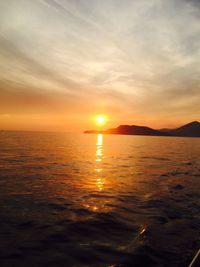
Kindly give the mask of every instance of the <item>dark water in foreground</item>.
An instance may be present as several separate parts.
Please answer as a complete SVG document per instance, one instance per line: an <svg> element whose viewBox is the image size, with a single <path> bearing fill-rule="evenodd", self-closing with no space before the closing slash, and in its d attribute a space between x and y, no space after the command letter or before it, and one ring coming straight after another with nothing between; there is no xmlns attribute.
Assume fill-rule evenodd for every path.
<svg viewBox="0 0 200 267"><path fill-rule="evenodd" d="M71 134L0 132L0 267L37 267L84 266L105 267L117 264L127 267L155 266L184 267L188 265L200 245L200 139L196 138L147 137L135 136L69 135Z"/></svg>

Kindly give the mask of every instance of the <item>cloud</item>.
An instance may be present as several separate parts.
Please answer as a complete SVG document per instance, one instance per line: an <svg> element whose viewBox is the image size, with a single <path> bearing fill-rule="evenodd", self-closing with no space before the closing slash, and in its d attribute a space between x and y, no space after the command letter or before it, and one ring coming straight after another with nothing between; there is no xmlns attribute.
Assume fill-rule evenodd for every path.
<svg viewBox="0 0 200 267"><path fill-rule="evenodd" d="M1 51L7 59L9 59L17 61L17 68L22 68L23 72L28 74L29 75L34 77L38 77L40 81L44 79L45 80L49 80L53 83L56 83L61 86L67 91L74 90L78 88L78 85L69 79L65 77L62 77L57 73L51 70L50 66L43 66L40 62L39 60L35 60L35 59L31 57L31 52L30 55L29 55L22 51L13 43L5 38L1 36L0 39L0 43ZM16 72L16 68L11 71Z"/></svg>
<svg viewBox="0 0 200 267"><path fill-rule="evenodd" d="M63 0L13 1L9 0L1 3L0 18L0 63L1 71L0 75L1 97L0 102L5 109L1 111L8 115L10 110L23 113L23 110L37 110L42 113L50 113L53 108L56 112L73 114L77 112L84 114L101 110L118 113L125 117L135 113L147 116L167 115L177 111L184 116L186 108L190 114L198 114L198 104L200 97L200 49L199 45L200 41L199 7L198 1L192 0L174 0L166 1L154 0L150 1L144 0L139 1L123 0L90 0L86 1L76 0Z"/></svg>

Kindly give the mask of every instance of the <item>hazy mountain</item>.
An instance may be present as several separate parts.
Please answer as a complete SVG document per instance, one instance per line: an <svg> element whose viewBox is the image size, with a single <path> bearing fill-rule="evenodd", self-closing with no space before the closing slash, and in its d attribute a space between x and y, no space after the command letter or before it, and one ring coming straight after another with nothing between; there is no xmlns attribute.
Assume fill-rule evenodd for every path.
<svg viewBox="0 0 200 267"><path fill-rule="evenodd" d="M108 129L104 131L90 130L83 132L86 133L93 133L98 134L96 133L111 134L131 135L140 135L159 136L181 136L196 137L200 137L200 124L198 121L194 121L180 127L176 129L167 129L165 128L160 130L156 130L146 126L126 125L121 125L116 128Z"/></svg>
<svg viewBox="0 0 200 267"><path fill-rule="evenodd" d="M158 130L161 132L167 132L167 133L171 131L173 129L167 128L163 128Z"/></svg>
<svg viewBox="0 0 200 267"><path fill-rule="evenodd" d="M105 134L106 132L107 131L93 130L87 130L83 132L86 134L99 134L100 133Z"/></svg>
<svg viewBox="0 0 200 267"><path fill-rule="evenodd" d="M116 134L133 135L153 135L157 136L168 135L164 133L159 131L145 126L127 125L121 125L116 128L112 129L110 129L106 130L105 133L112 134Z"/></svg>
<svg viewBox="0 0 200 267"><path fill-rule="evenodd" d="M196 137L200 137L200 122L196 121L192 121L194 122L191 122L176 129L170 130L169 133L170 135L177 136L187 136Z"/></svg>

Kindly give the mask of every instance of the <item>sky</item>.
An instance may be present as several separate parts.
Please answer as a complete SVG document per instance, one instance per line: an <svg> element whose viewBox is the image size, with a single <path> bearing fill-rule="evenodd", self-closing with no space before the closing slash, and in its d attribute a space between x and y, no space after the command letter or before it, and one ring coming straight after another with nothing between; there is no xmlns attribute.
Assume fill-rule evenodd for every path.
<svg viewBox="0 0 200 267"><path fill-rule="evenodd" d="M200 118L200 1L196 0L65 0L0 0L0 129L17 130L72 131L81 131L95 128L93 119L96 114L105 114L109 119L106 128L113 127L123 124L147 125L155 128L174 127Z"/></svg>

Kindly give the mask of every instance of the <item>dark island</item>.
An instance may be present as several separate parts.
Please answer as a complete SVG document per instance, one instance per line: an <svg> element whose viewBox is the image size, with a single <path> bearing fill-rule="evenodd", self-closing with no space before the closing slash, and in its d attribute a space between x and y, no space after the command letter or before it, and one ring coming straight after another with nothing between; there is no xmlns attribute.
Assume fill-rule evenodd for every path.
<svg viewBox="0 0 200 267"><path fill-rule="evenodd" d="M109 134L130 135L137 135L158 136L172 136L193 137L200 137L200 122L196 121L194 121L175 129L165 129L157 130L146 126L126 125L121 125L116 128L114 128L108 129L104 131L92 130L88 130L83 133L91 134L95 134L100 133L105 134Z"/></svg>

